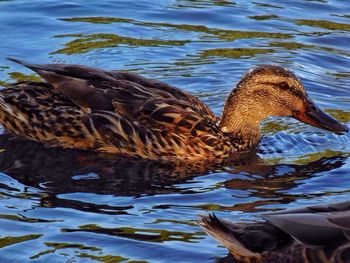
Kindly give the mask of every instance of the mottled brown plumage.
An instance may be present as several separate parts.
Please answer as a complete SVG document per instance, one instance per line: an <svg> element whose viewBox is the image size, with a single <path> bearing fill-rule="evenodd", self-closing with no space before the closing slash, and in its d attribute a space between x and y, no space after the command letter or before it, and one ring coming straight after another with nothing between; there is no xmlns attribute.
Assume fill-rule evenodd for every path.
<svg viewBox="0 0 350 263"><path fill-rule="evenodd" d="M286 210L270 214L262 215L266 222L246 224L240 223L232 223L218 218L214 215L207 216L203 216L200 224L207 233L215 238L226 247L227 247L237 262L276 263L350 263L350 201L328 205L313 206L297 209Z"/></svg>
<svg viewBox="0 0 350 263"><path fill-rule="evenodd" d="M13 84L0 92L0 121L8 131L22 137L55 146L84 149L152 159L213 162L222 160L253 149L260 139L260 121L270 115L293 116L304 109L309 101L301 83L289 70L276 66L260 66L246 75L228 98L221 120L199 99L184 91L156 80L148 79L132 73L120 71L107 71L79 65L57 64L40 65L27 63L16 59L10 59L37 72L46 82L21 82ZM322 128L342 133L346 128L331 118L331 126Z"/></svg>

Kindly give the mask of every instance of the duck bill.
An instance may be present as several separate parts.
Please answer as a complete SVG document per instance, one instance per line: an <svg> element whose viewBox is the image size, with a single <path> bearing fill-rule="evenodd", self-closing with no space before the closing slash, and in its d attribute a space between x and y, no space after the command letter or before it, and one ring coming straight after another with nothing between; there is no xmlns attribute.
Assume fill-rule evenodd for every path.
<svg viewBox="0 0 350 263"><path fill-rule="evenodd" d="M303 122L313 126L316 127L329 131L333 132L337 134L342 134L349 131L349 129L346 125L342 124L332 117L328 115L321 110L309 99L307 99L304 104L304 107L300 110L294 113L293 117Z"/></svg>

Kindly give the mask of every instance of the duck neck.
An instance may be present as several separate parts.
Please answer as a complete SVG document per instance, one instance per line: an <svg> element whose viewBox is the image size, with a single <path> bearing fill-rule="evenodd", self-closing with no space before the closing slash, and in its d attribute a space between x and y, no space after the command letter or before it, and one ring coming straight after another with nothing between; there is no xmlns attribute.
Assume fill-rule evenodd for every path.
<svg viewBox="0 0 350 263"><path fill-rule="evenodd" d="M258 143L261 137L260 125L260 121L265 117L261 116L262 112L259 106L251 103L250 99L244 99L244 96L235 95L234 90L228 98L224 108L220 124L220 128L223 133L229 138L234 147L240 150L249 150L254 148Z"/></svg>

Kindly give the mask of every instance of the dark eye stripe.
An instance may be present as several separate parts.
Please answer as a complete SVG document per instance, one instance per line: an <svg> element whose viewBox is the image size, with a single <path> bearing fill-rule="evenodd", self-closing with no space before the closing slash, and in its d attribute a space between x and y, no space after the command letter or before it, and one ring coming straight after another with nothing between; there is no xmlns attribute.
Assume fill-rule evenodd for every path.
<svg viewBox="0 0 350 263"><path fill-rule="evenodd" d="M275 87L276 88L281 90L286 91L299 98L302 99L305 97L304 93L301 91L289 86L290 85L286 82L275 83L273 82L263 82L262 84L270 85Z"/></svg>

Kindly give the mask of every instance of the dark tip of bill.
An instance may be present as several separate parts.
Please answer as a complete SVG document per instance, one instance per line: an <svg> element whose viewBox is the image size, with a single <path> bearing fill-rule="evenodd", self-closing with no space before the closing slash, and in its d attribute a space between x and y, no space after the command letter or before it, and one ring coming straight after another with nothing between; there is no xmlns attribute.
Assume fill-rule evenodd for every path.
<svg viewBox="0 0 350 263"><path fill-rule="evenodd" d="M349 131L349 127L347 125L343 124L344 130L343 134L344 133L348 133Z"/></svg>
<svg viewBox="0 0 350 263"><path fill-rule="evenodd" d="M343 124L340 125L342 126L338 128L340 129L332 130L332 131L337 134L339 135L343 135L349 132L349 127L347 125Z"/></svg>

